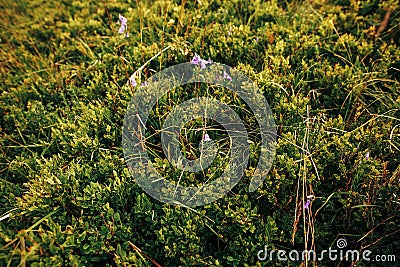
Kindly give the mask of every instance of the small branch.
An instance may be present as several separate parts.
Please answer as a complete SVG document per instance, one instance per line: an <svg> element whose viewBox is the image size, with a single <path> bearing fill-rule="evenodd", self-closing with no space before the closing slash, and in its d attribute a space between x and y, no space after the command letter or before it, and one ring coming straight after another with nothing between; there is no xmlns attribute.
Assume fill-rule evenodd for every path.
<svg viewBox="0 0 400 267"><path fill-rule="evenodd" d="M156 266L159 267L163 267L159 264L149 256L146 254L140 249L132 243L133 242L128 241L129 245L136 251L140 254L142 255L149 260Z"/></svg>

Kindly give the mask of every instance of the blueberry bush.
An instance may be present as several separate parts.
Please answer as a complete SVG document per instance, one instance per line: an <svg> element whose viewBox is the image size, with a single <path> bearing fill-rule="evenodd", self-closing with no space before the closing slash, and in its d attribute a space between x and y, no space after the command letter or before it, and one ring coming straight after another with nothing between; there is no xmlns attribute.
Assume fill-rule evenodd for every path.
<svg viewBox="0 0 400 267"><path fill-rule="evenodd" d="M196 0L92 1L3 0L0 4L0 214L0 266L399 266L400 256L400 8L398 1L357 0L285 1ZM261 186L254 192L248 192L249 182L260 152L260 140L255 116L238 96L225 89L204 84L195 84L175 88L158 101L147 123L147 150L154 165L163 176L172 181L180 180L181 172L169 163L161 148L159 130L166 115L178 104L197 96L212 96L231 106L243 121L249 134L250 159L242 179L226 196L207 205L193 208L162 203L147 195L138 185L127 168L121 143L124 117L131 97L145 80L164 68L192 60L195 55L234 67L252 79L267 100L274 115L277 133L276 153L272 167ZM361 252L369 249L375 255L393 255L397 261L381 263L342 258L330 259L283 261L276 256L263 260L258 257L260 250L313 250L319 252L330 247L335 248L338 239L346 239L347 248ZM229 156L229 140L220 125L210 120L210 138L218 143L219 152L212 165L204 172L183 175L182 184L191 184L217 178L223 171ZM182 150L190 160L199 157L198 146L204 119L186 123Z"/></svg>

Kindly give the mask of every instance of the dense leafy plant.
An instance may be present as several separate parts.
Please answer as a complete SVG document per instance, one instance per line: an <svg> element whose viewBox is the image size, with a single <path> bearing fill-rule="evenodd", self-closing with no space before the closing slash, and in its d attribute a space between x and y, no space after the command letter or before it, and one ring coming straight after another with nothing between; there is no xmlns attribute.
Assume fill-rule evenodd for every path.
<svg viewBox="0 0 400 267"><path fill-rule="evenodd" d="M80 1L18 1L1 2L0 129L0 266L149 266L158 264L164 266L298 266L301 262L257 261L257 251L264 249L329 249L338 238L346 237L349 249L370 249L375 254L396 255L399 262L400 240L399 216L400 206L400 91L399 6L396 1L257 1ZM136 71L138 84L165 67L189 61L195 53L236 68L254 80L268 101L274 114L278 133L276 159L262 186L250 194L247 189L260 149L255 119L244 103L229 91L204 85L176 88L160 100L149 122L149 152L158 170L169 179L176 180L178 173L161 153L157 130L162 124L161 118L178 104L195 96L214 96L231 106L243 120L250 135L250 162L245 175L236 187L222 199L202 207L193 208L177 207L161 203L146 195L131 176L125 164L121 141L123 119L130 99L137 88L129 85L129 77ZM225 137L220 144L220 154L207 173L188 176L186 182L191 183L222 173L229 142ZM191 157L197 157L200 134L187 134L184 152ZM122 24L117 24L119 14L126 16L128 37L117 32ZM185 125L189 132L203 125L201 119ZM216 123L210 137L216 140L223 132ZM306 209L306 195L315 195ZM378 30L390 13L386 28ZM330 261L317 262L319 266L330 266ZM358 261L359 266L371 263ZM344 260L340 264L350 264Z"/></svg>

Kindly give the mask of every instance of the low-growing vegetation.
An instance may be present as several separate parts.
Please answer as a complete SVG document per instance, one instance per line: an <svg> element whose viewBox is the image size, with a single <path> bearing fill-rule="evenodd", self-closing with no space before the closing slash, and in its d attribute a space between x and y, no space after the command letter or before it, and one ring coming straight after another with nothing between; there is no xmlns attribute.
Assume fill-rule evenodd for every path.
<svg viewBox="0 0 400 267"><path fill-rule="evenodd" d="M0 3L0 206L0 266L397 266L396 262L376 263L360 260L281 261L277 258L261 260L256 255L261 250L322 250L336 247L336 241L344 237L348 249L363 251L367 249L375 255L395 255L399 265L400 237L400 11L399 2L374 0L272 1L211 0L183 1L168 0L144 1L77 1L7 0ZM195 54L231 66L247 75L259 88L268 102L274 115L277 133L276 155L272 166L262 185L254 192L248 192L249 182L260 152L260 138L255 117L241 99L228 90L205 84L194 84L175 88L158 101L147 123L147 150L154 165L163 176L172 181L180 180L181 172L169 163L161 148L159 132L166 115L177 105L194 97L214 97L230 106L243 121L249 134L250 160L242 179L225 197L206 205L193 208L166 204L153 199L140 188L126 166L121 142L124 117L131 97L145 80L166 67L191 61ZM217 123L207 119L208 133L219 149L215 160L206 171L183 176L182 185L196 184L220 176L229 158L229 138ZM198 148L205 120L199 119L186 124L182 150L190 160L199 156Z"/></svg>

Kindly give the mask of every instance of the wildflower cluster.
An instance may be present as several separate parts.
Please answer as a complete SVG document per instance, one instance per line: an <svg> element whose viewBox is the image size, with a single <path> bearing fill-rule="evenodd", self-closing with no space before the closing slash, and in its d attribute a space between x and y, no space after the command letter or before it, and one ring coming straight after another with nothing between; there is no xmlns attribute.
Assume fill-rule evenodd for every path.
<svg viewBox="0 0 400 267"><path fill-rule="evenodd" d="M211 63L213 62L209 59L207 60L201 59L201 57L197 54L195 54L195 55L191 61L191 64L198 65L200 65L201 70L202 69L206 68L206 65Z"/></svg>
<svg viewBox="0 0 400 267"><path fill-rule="evenodd" d="M202 69L206 68L206 65L212 63L212 61L211 59L205 60L201 58L198 54L195 54L195 55L192 59L190 63L196 65L200 65L201 70ZM228 79L226 80L232 81L232 78L225 70L223 74L223 79ZM219 76L216 76L217 81L219 78Z"/></svg>

